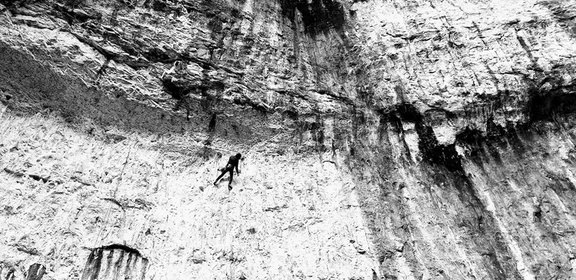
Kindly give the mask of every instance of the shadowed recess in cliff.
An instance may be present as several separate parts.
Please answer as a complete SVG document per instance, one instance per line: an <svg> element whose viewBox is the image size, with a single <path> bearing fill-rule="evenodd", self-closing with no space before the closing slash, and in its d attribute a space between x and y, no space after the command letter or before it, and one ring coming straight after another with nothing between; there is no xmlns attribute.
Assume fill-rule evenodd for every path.
<svg viewBox="0 0 576 280"><path fill-rule="evenodd" d="M332 30L340 31L344 28L346 19L344 6L336 0L313 0L309 1L305 0L280 0L282 10L282 14L294 23L297 11L302 16L302 20L304 27L304 31L311 36L315 36L324 33L324 34Z"/></svg>
<svg viewBox="0 0 576 280"><path fill-rule="evenodd" d="M145 279L145 277L149 262L147 258L143 257L139 251L133 248L119 244L113 244L92 249L82 273L81 280L92 280L105 279L109 280L138 279Z"/></svg>
<svg viewBox="0 0 576 280"><path fill-rule="evenodd" d="M175 107L175 111L183 107L187 111L188 118L191 111L195 105L199 105L206 112L212 113L212 107L223 100L221 96L225 89L226 85L222 81L205 79L200 82L190 82L189 80L176 78L172 76L167 76L162 79L162 81L165 91L178 101ZM271 107L262 102L249 98L244 94L240 93L231 101L237 105L246 106L250 107L256 111L264 114L271 111ZM193 95L199 98L192 98Z"/></svg>
<svg viewBox="0 0 576 280"><path fill-rule="evenodd" d="M538 88L534 88L529 91L529 98L528 107L526 108L530 123L543 120L548 121L555 120L557 117L567 115L576 112L576 85L563 86L558 82L545 82L549 89L542 87Z"/></svg>
<svg viewBox="0 0 576 280"><path fill-rule="evenodd" d="M0 261L0 280L14 280L16 276L15 275L17 272L16 268L11 264Z"/></svg>
<svg viewBox="0 0 576 280"><path fill-rule="evenodd" d="M20 267L0 261L0 280L21 280L19 279L26 280L42 280L44 275L46 274L46 267L41 264L35 263L30 266L26 272L24 267Z"/></svg>
<svg viewBox="0 0 576 280"><path fill-rule="evenodd" d="M42 280L46 270L45 266L36 263L30 266L28 271L26 280Z"/></svg>
<svg viewBox="0 0 576 280"><path fill-rule="evenodd" d="M396 108L395 112L390 113L393 115L398 115L401 120L415 123L416 132L417 132L419 140L418 145L424 161L444 166L449 170L453 172L463 172L461 163L454 144L448 145L440 145L436 137L432 128L425 123L423 115L412 104L401 104Z"/></svg>
<svg viewBox="0 0 576 280"><path fill-rule="evenodd" d="M521 138L532 139L530 125L514 125L510 123L505 127L500 126L494 123L493 118L489 117L486 123L486 131L484 132L477 129L467 128L456 136L455 145L466 148L468 152L464 156L471 160L482 169L484 164L482 159L491 158L496 164L501 165L502 161L501 150L511 149L515 156L519 158L523 157L527 150L526 146Z"/></svg>

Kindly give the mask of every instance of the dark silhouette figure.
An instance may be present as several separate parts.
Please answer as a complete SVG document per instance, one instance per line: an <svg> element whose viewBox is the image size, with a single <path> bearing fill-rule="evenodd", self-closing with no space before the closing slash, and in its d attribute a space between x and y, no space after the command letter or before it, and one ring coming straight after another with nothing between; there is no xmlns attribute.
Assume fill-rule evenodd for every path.
<svg viewBox="0 0 576 280"><path fill-rule="evenodd" d="M214 183L214 185L217 185L219 180L228 172L230 173L229 179L229 183L228 187L230 191L232 188L231 183L232 185L233 175L233 171L235 167L237 173L240 174L240 172L238 169L239 160L241 159L241 154L239 153L234 156L231 156L225 168L222 168L219 170L223 172L219 176Z"/></svg>

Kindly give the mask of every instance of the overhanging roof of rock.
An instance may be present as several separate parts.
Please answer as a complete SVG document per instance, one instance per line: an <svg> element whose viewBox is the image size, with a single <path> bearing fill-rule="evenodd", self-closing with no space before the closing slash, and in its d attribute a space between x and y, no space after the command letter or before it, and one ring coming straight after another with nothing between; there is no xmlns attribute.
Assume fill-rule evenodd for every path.
<svg viewBox="0 0 576 280"><path fill-rule="evenodd" d="M104 90L126 92L136 100L152 100L159 104L170 104L172 96L197 93L199 100L207 96L264 111L292 112L295 107L300 115L319 113L337 113L350 107L385 110L403 103L412 103L422 112L439 108L474 121L493 114L496 122L527 122L529 117L540 118L550 109L533 111L534 95L549 108L560 106L566 114L573 109L562 105L573 92L576 48L574 33L575 5L569 1L516 1L476 3L453 1L418 3L411 1L361 1L345 2L334 0L293 1L202 1L154 0L138 5L119 5L110 0L87 5L77 0L74 5L64 1L25 3L10 7L13 22L22 26L32 36L25 36L6 25L1 29L3 41L8 45L15 45L39 55L55 68L72 69L86 81L98 80ZM61 58L67 63L50 63L54 53L70 53L77 44L87 45L98 53L95 57L81 51ZM79 42L70 39L47 45L63 33L73 35Z"/></svg>

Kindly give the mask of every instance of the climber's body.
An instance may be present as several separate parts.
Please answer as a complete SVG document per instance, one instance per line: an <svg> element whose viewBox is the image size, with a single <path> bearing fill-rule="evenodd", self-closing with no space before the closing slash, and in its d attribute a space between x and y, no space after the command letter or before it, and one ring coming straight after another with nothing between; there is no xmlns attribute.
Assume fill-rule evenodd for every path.
<svg viewBox="0 0 576 280"><path fill-rule="evenodd" d="M219 169L223 172L219 176L214 183L214 185L217 185L218 181L228 172L230 173L228 189L231 190L231 186L233 178L233 173L234 169L236 169L236 173L240 174L240 172L238 169L239 162L241 158L241 154L239 153L234 156L231 156L225 168Z"/></svg>

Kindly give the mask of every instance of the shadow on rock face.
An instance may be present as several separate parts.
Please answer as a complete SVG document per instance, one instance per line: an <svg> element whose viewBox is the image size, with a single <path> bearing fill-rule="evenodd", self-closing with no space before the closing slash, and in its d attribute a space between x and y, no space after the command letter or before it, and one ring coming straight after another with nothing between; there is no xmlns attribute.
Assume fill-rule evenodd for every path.
<svg viewBox="0 0 576 280"><path fill-rule="evenodd" d="M147 258L143 257L139 251L133 248L124 245L116 244L105 246L92 249L82 273L81 280L114 279L145 279L146 272L149 262Z"/></svg>
<svg viewBox="0 0 576 280"><path fill-rule="evenodd" d="M46 272L46 268L44 265L36 263L32 264L28 269L27 273L24 273L24 271L20 271L16 266L0 261L0 280L14 280L18 279L33 280L42 280L42 279Z"/></svg>
<svg viewBox="0 0 576 280"><path fill-rule="evenodd" d="M550 90L534 89L529 92L529 101L527 109L528 116L530 117L529 121L532 123L538 121L550 121L559 116L567 115L576 112L576 94L573 93L576 87L572 86L569 87L563 86L558 82L552 84L549 82L545 82L552 87Z"/></svg>
<svg viewBox="0 0 576 280"><path fill-rule="evenodd" d="M310 1L302 0L280 0L282 10L282 14L294 23L297 11L302 17L302 21L304 25L304 31L309 35L314 36L334 30L339 31L344 28L346 19L345 14L345 10L341 3L336 0L314 0Z"/></svg>
<svg viewBox="0 0 576 280"><path fill-rule="evenodd" d="M29 268L26 280L41 280L45 273L46 268L43 265L35 263L36 264L31 265Z"/></svg>

